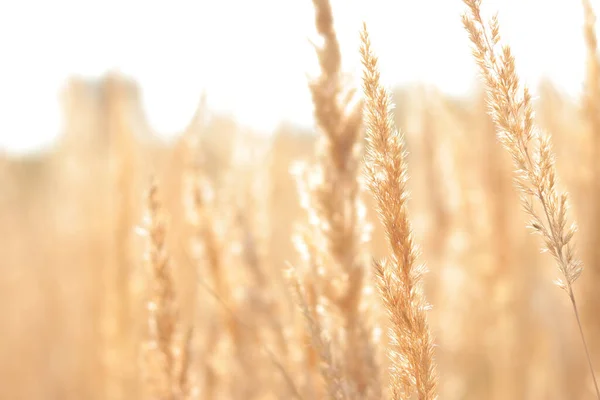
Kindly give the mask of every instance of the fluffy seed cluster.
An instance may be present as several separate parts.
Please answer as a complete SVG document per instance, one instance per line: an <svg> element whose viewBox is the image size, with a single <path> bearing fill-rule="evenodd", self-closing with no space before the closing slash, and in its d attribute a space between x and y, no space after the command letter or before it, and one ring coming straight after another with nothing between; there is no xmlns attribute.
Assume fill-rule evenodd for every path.
<svg viewBox="0 0 600 400"><path fill-rule="evenodd" d="M393 363L392 390L394 399L407 399L415 392L420 400L436 398L437 377L434 359L434 345L427 321L426 314L428 307L422 293L421 280L425 268L417 263L417 247L414 241L407 210L407 172L405 138L394 126L390 111L392 107L389 94L381 84L377 58L373 53L365 24L361 37L361 52L363 67L363 87L365 98L367 137L367 170L369 186L376 201L377 209L388 239L391 254L388 260L375 263L378 286L392 323L392 338L395 349L392 353Z"/></svg>

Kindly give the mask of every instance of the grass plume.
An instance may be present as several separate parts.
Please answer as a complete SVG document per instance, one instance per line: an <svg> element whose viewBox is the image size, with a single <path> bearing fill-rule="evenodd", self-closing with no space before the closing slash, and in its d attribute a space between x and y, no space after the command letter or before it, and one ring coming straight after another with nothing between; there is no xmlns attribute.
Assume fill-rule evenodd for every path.
<svg viewBox="0 0 600 400"><path fill-rule="evenodd" d="M156 183L152 182L147 195L147 214L146 218L148 243L147 257L151 275L149 286L147 309L148 313L148 340L144 349L146 351L144 367L145 378L152 399L161 400L175 400L187 398L187 368L189 364L189 355L188 350L192 332L191 329L181 337L179 314L174 286L172 265L168 253L166 245L167 224L158 195L158 188Z"/></svg>
<svg viewBox="0 0 600 400"><path fill-rule="evenodd" d="M325 244L316 250L325 252L321 256L326 273L321 278L325 287L322 294L332 303L342 319L342 349L344 370L348 380L353 383L357 396L379 396L378 367L364 308L363 293L367 282L364 239L368 236L364 219L364 207L359 197L362 148L362 108L353 88L348 87L344 80L340 48L335 29L332 8L329 0L313 0L316 28L323 41L322 47L315 46L320 67L320 74L310 82L310 89L314 106L314 117L320 135L316 145L317 164L309 176L307 210L309 214L309 223L314 232Z"/></svg>
<svg viewBox="0 0 600 400"><path fill-rule="evenodd" d="M425 268L417 263L417 247L414 241L406 203L408 196L406 184L408 178L407 171L405 139L402 133L395 129L391 113L392 106L389 94L381 84L377 58L372 51L369 36L365 24L361 37L361 52L363 68L363 86L365 101L367 136L367 172L370 189L376 201L376 206L388 240L391 253L389 260L375 262L379 289L392 323L391 331L394 348L391 353L393 362L392 391L394 400L410 398L415 391L419 400L435 399L437 383L433 338L428 325L426 314L428 307L423 295L421 280Z"/></svg>
<svg viewBox="0 0 600 400"><path fill-rule="evenodd" d="M582 273L583 265L575 254L575 248L572 240L577 228L574 222L567 226L569 222L567 215L568 195L557 187L557 177L554 156L549 137L541 134L535 125L531 95L527 87L522 86L516 71L515 60L510 47L505 45L498 51L501 40L499 23L496 15L487 24L483 21L480 8L482 0L463 0L471 12L463 14L463 23L473 45L473 54L478 65L487 89L489 112L495 124L498 138L501 143L510 154L514 164L514 182L521 196L522 207L531 219L530 227L543 238L545 251L549 252L554 258L562 277L556 281L557 285L566 291L571 302L585 349L597 396L600 400L600 395L586 341L584 335L572 286Z"/></svg>

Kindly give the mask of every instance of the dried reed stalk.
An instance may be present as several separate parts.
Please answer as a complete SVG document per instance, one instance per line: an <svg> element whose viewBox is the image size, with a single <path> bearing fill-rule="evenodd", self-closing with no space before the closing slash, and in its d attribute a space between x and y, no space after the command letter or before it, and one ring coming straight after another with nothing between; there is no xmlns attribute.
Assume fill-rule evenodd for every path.
<svg viewBox="0 0 600 400"><path fill-rule="evenodd" d="M582 0L584 12L584 37L587 50L587 72L586 76L584 101L586 114L590 121L593 133L594 152L594 156L598 156L598 146L600 143L600 59L598 53L597 37L595 30L596 16L589 0Z"/></svg>
<svg viewBox="0 0 600 400"><path fill-rule="evenodd" d="M346 400L351 398L348 392L348 387L350 383L343 379L342 369L339 362L333 353L330 339L325 336L325 332L321 324L317 314L313 290L314 286L306 287L299 279L294 268L290 265L288 269L289 280L295 299L301 310L305 320L312 348L316 351L319 357L319 369L325 383L328 397L333 400Z"/></svg>
<svg viewBox="0 0 600 400"><path fill-rule="evenodd" d="M117 400L126 398L135 393L137 381L135 364L122 359L132 360L137 345L135 331L141 321L132 322L134 309L131 288L132 279L131 272L132 257L131 248L131 233L136 221L133 195L135 188L138 150L129 109L128 98L126 92L127 82L117 76L110 75L103 81L105 119L103 128L108 139L108 153L111 163L110 185L113 190L111 197L113 214L111 241L111 264L103 268L105 291L104 300L105 314L104 319L107 341L106 348L103 352L109 373L108 381L105 386L107 397Z"/></svg>
<svg viewBox="0 0 600 400"><path fill-rule="evenodd" d="M417 264L417 247L414 242L407 210L407 173L405 140L403 134L395 129L391 113L392 106L389 94L381 84L377 58L372 51L369 37L365 24L361 36L361 52L363 68L363 89L366 100L367 152L367 172L370 189L375 199L378 212L389 242L391 254L390 260L375 262L379 290L391 320L391 334L394 347L390 352L393 362L392 391L394 399L408 399L415 393L420 400L436 399L437 381L433 340L426 317L428 307L422 292L421 278L425 271L423 266Z"/></svg>
<svg viewBox="0 0 600 400"><path fill-rule="evenodd" d="M563 277L556 281L557 285L566 291L572 304L586 353L596 392L600 400L600 395L586 341L584 335L572 286L583 271L582 263L576 258L572 239L576 230L574 222L567 228L567 219L568 195L556 187L557 180L553 151L548 137L541 135L535 124L531 96L527 87L521 87L515 68L515 60L509 46L503 46L501 55L497 54L500 41L500 31L497 16L492 17L488 24L484 23L480 13L481 0L463 0L471 12L463 14L463 23L473 45L473 53L487 88L489 112L495 123L498 139L511 155L515 168L514 182L521 195L522 206L531 219L530 227L544 239L544 250L552 254Z"/></svg>
<svg viewBox="0 0 600 400"><path fill-rule="evenodd" d="M246 288L248 297L252 300L253 310L257 315L252 320L257 335L264 333L275 341L277 351L287 365L289 346L285 335L280 303L276 297L281 283L285 284L281 268L273 269L268 247L268 242L270 235L271 217L268 212L271 199L269 188L271 181L268 172L271 154L268 147L259 146L255 137L248 135L241 135L236 141L234 154L232 159L230 188L234 189L231 194L234 211L234 234L241 248L241 262L247 267L251 281ZM260 159L264 163L256 162Z"/></svg>
<svg viewBox="0 0 600 400"><path fill-rule="evenodd" d="M584 35L587 51L587 71L584 92L584 110L590 129L589 135L591 152L589 162L589 169L591 173L591 180L592 194L589 198L588 208L590 217L589 227L586 231L588 258L587 258L589 278L587 279L586 302L582 310L583 318L591 332L593 336L590 345L592 355L598 355L600 342L596 339L600 333L600 322L597 317L597 313L600 306L600 295L594 284L600 279L600 247L598 243L600 239L600 233L597 228L600 224L600 206L598 202L600 198L600 164L597 160L600 156L600 59L598 53L597 38L595 30L596 16L589 0L582 0L584 15Z"/></svg>
<svg viewBox="0 0 600 400"><path fill-rule="evenodd" d="M147 257L152 277L149 288L148 299L148 321L149 337L145 347L146 362L144 366L145 378L153 400L174 400L185 399L188 395L187 379L189 360L189 344L191 340L191 330L185 333L182 339L179 331L179 312L176 300L172 268L166 247L166 222L158 196L157 184L153 182L150 187L147 198L147 209L148 213L146 218L148 242Z"/></svg>
<svg viewBox="0 0 600 400"><path fill-rule="evenodd" d="M212 219L212 211L209 206L212 189L208 180L202 173L201 168L196 161L188 166L186 173L187 183L186 190L191 199L189 206L189 216L192 226L191 240L190 247L198 246L202 249L200 257L194 257L194 265L197 269L198 277L202 276L207 268L213 283L214 291L228 306L232 306L227 280L223 268L223 249ZM229 314L219 312L215 314L221 321L212 325L208 323L204 346L206 352L204 356L203 385L203 398L208 399L214 398L219 384L219 377L213 365L211 354L218 345L223 327L226 332L230 333L233 341L238 334L237 324ZM189 147L188 151L196 148Z"/></svg>
<svg viewBox="0 0 600 400"><path fill-rule="evenodd" d="M197 290L202 287L202 276L208 271L218 292L227 292L221 267L222 249L216 234L207 204L212 193L212 188L204 172L204 160L201 156L200 146L201 136L206 125L207 113L207 97L203 94L191 122L183 136L181 146L181 156L184 161L182 181L182 196L185 215L190 231L186 233L186 240L182 245L184 249L182 252L194 270L198 281L201 285L195 286L195 295L196 299L193 309L193 319L199 326L203 326L202 345L202 355L195 358L202 361L202 365L197 365L198 385L202 387L201 394L202 399L214 399L219 383L219 377L213 365L212 353L218 346L221 335L221 325L218 321L219 313L207 313L213 309L207 303L204 294ZM200 250L200 254L196 254L196 249Z"/></svg>
<svg viewBox="0 0 600 400"><path fill-rule="evenodd" d="M314 384L315 376L319 371L330 394L338 392L330 389L338 384L330 380L331 375L326 374L327 370L323 369L322 364L331 365L333 360L323 358L325 351L319 348L325 342L321 339L324 334L320 316L317 310L319 303L318 292L320 288L319 272L324 270L315 241L315 237L308 228L296 233L294 240L297 249L308 269L300 279L295 269L290 268L288 282L292 284L292 299L303 313L305 323L300 335L304 350L302 363L304 376L304 392L311 397L320 397L316 394L321 388ZM301 189L299 194L308 196L307 191ZM331 353L331 349L327 349L327 353ZM304 329L307 325L308 329Z"/></svg>
<svg viewBox="0 0 600 400"><path fill-rule="evenodd" d="M251 398L261 389L257 382L257 370L253 368L253 352L259 347L250 342L255 334L249 335L244 329L239 320L235 317L242 307L234 297L233 286L229 280L226 268L227 262L226 258L228 254L222 239L217 230L216 213L213 198L214 191L211 183L205 173L206 164L202 158L198 148L198 142L192 137L188 137L188 166L186 172L187 185L186 189L191 198L189 214L193 226L192 239L192 245L198 247L201 251L194 261L198 270L199 280L207 268L215 294L222 303L228 306L228 310L220 306L215 314L217 318L215 325L206 336L204 347L207 353L205 357L204 384L203 398L214 398L218 386L222 378L216 372L211 354L219 344L223 338L228 338L231 342L231 346L236 362L232 364L244 379L237 379L230 388L244 398Z"/></svg>
<svg viewBox="0 0 600 400"><path fill-rule="evenodd" d="M256 194L247 193L248 202L243 209L240 207L237 211L236 224L240 230L242 246L242 256L245 263L254 278L252 284L252 297L255 301L255 307L257 316L254 320L254 325L257 335L263 330L267 331L275 342L277 351L283 358L286 365L289 352L289 345L286 338L280 307L275 297L277 281L273 282L273 275L269 269L267 256L263 250L264 237L257 227L268 226L268 219L260 216L265 214L256 203Z"/></svg>
<svg viewBox="0 0 600 400"><path fill-rule="evenodd" d="M315 218L309 218L312 227L325 244L321 258L329 276L323 277L327 281L330 276L334 284L326 285L323 294L336 308L342 319L343 363L347 379L355 385L356 394L361 397L368 396L380 397L376 353L373 349L362 302L366 279L363 241L368 236L364 222L364 207L359 197L359 173L361 168L362 140L362 108L355 95L355 91L344 89L340 49L335 30L332 9L329 0L314 0L316 29L323 40L323 47L316 47L321 73L310 84L316 124L320 133L317 145L318 162L308 188L310 198L309 207Z"/></svg>

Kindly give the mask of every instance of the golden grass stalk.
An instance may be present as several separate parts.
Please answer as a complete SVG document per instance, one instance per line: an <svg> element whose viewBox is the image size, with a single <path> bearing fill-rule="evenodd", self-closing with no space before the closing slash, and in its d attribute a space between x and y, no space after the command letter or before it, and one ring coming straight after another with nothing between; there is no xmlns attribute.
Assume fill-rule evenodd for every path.
<svg viewBox="0 0 600 400"><path fill-rule="evenodd" d="M425 268L417 263L417 247L414 242L406 204L408 194L406 186L407 178L405 139L402 133L395 129L391 112L392 106L389 94L381 84L377 58L372 51L367 29L365 24L361 36L361 52L363 68L363 88L366 101L367 153L367 171L369 187L375 199L378 212L389 242L391 256L389 260L375 263L379 290L391 320L391 334L394 347L390 352L393 364L392 389L393 399L408 399L416 392L418 400L436 399L437 383L436 366L434 360L434 344L426 316L428 307L423 295L421 279Z"/></svg>
<svg viewBox="0 0 600 400"><path fill-rule="evenodd" d="M104 318L107 343L104 352L109 375L106 387L107 396L114 399L122 399L135 389L134 364L121 362L123 358L132 358L136 344L132 320L133 314L130 267L132 262L131 243L131 233L136 220L133 197L135 189L135 176L138 151L135 135L128 110L125 89L127 82L118 76L110 74L103 82L103 89L105 93L106 113L106 134L108 138L108 157L113 164L111 168L110 183L115 193L111 198L111 208L114 212L112 232L110 236L112 253L110 265L102 269L106 293L104 300L105 313Z"/></svg>
<svg viewBox="0 0 600 400"><path fill-rule="evenodd" d="M600 239L600 235L597 228L600 223L600 206L598 202L600 198L600 164L598 160L600 153L600 59L598 55L597 37L595 30L596 16L589 0L582 0L584 15L584 37L587 50L587 71L584 90L584 112L588 122L591 154L590 155L589 164L592 192L592 196L586 196L589 200L588 204L590 217L589 229L586 230L588 256L587 261L589 274L585 304L582 311L584 319L593 335L592 339L600 334L600 324L597 317L597 311L600 304L600 297L594 283L600 278L600 249L597 244ZM591 340L590 344L592 355L598 355L598 340Z"/></svg>
<svg viewBox="0 0 600 400"><path fill-rule="evenodd" d="M319 278L319 272L323 270L320 254L315 243L315 237L309 229L302 229L294 236L294 243L307 268L301 279L294 268L289 268L289 277L288 281L292 286L292 299L302 312L305 323L300 334L304 350L302 363L305 380L304 385L305 391L310 393L310 397L316 397L315 391L321 389L314 384L315 376L319 371L328 389L337 384L328 380L329 376L320 366L324 363L331 363L321 357L324 353L318 348L322 343L320 339L324 333L321 321L321 315L316 311L319 304L318 292L322 282ZM306 190L300 190L301 195L307 195ZM314 336L318 331L318 337Z"/></svg>
<svg viewBox="0 0 600 400"><path fill-rule="evenodd" d="M202 249L199 258L193 257L194 268L196 267L199 278L208 270L215 292L228 306L233 306L227 281L223 267L223 248L212 217L213 211L211 205L212 187L197 164L197 160L189 159L189 165L185 173L186 185L185 189L190 200L188 205L189 217L192 227L190 247L198 246ZM219 311L216 316L220 317L218 322L207 328L204 337L204 347L207 353L204 358L203 379L203 398L210 399L214 398L220 379L213 365L213 361L210 355L218 345L223 331L231 334L233 342L238 334L237 324L230 315ZM196 156L196 148L194 144L188 143L189 157Z"/></svg>
<svg viewBox="0 0 600 400"><path fill-rule="evenodd" d="M253 363L259 343L254 343L259 340L258 330L263 327L262 321L256 321L258 316L244 315L254 323L242 323L235 315L243 310L249 312L254 306L253 301L248 308L234 296L235 287L230 280L233 276L228 274L226 268L229 262L227 250L224 240L218 232L217 208L214 202L214 190L205 173L206 162L202 158L195 137L189 136L187 146L188 166L185 173L187 194L190 198L189 207L189 221L192 225L191 244L201 250L193 258L193 262L198 270L198 278L201 283L206 272L210 275L215 296L225 307L218 307L215 314L217 320L214 326L205 337L204 378L204 387L203 398L214 398L218 392L217 388L224 385L226 379L231 379L218 374L216 368L220 361L211 355L225 337L230 340L234 361L230 367L240 374L239 379L232 379L235 383L230 386L235 396L246 398L256 397L257 393L263 389L258 378L260 372ZM262 273L258 254L244 254L243 255L253 259L251 268L257 268L253 272ZM275 322L277 314L265 312ZM285 340L280 339L278 343L285 345ZM242 251L248 251L246 247L242 244ZM266 296L264 287L260 294ZM233 225L239 225L236 220ZM255 288L260 291L260 287Z"/></svg>
<svg viewBox="0 0 600 400"><path fill-rule="evenodd" d="M262 329L271 334L272 338L275 342L279 354L286 360L289 353L289 344L286 339L284 325L281 317L280 307L274 295L275 291L274 283L270 278L266 257L262 251L259 237L256 226L251 226L250 218L252 214L260 214L256 207L249 203L245 211L238 210L237 215L236 222L242 234L242 251L243 259L253 276L252 289L254 291L253 296L256 303L255 307L257 316L254 320L254 329L259 333Z"/></svg>
<svg viewBox="0 0 600 400"><path fill-rule="evenodd" d="M324 266L335 284L323 293L337 309L342 317L343 351L343 365L349 381L354 383L357 394L364 396L369 392L376 397L379 390L378 367L364 313L361 308L365 283L364 239L367 235L363 218L364 207L359 198L359 172L361 167L362 139L362 106L356 99L354 90L346 90L343 80L340 49L334 26L333 14L329 0L313 0L315 11L315 23L318 33L323 39L323 47L316 47L321 72L310 84L316 124L320 134L317 145L318 163L309 189L311 212L317 217L310 220L314 228L325 243L323 251Z"/></svg>
<svg viewBox="0 0 600 400"><path fill-rule="evenodd" d="M514 182L521 195L522 206L531 219L530 227L544 239L544 250L552 254L563 277L556 281L557 285L566 291L571 302L578 325L598 398L600 399L600 395L586 341L584 335L572 286L583 271L583 265L575 255L575 250L572 239L576 230L575 222L567 227L568 194L557 187L557 179L553 152L548 136L542 136L534 123L534 116L531 97L527 87L521 87L515 68L515 60L509 46L503 46L500 55L497 49L500 43L500 30L496 15L486 25L481 16L481 0L463 0L471 12L463 14L463 23L473 45L473 53L487 88L489 111L495 124L498 138L512 157L515 169Z"/></svg>
<svg viewBox="0 0 600 400"><path fill-rule="evenodd" d="M263 343L262 330L270 327L275 335L281 352L287 353L287 342L274 305L268 299L270 288L262 252L250 219L258 218L258 207L254 204L258 199L254 198L250 186L254 177L248 171L249 165L242 165L240 159L234 160L247 176L236 176L232 182L237 189L232 195L240 196L249 203L244 209L234 201L226 203L236 210L232 228L238 231L241 236L241 257L248 266L254 279L252 289L258 293L245 296L246 304L242 303L234 297L235 286L230 283L225 267L229 264L223 240L217 230L217 212L213 199L213 189L205 173L206 162L200 150L197 135L190 133L185 139L187 164L184 175L186 197L190 200L186 204L188 219L192 229L190 251L184 251L187 261L198 270L198 284L203 291L215 300L218 311L215 315L218 319L212 328L206 329L204 349L204 382L203 399L217 398L217 368L223 368L222 360L212 355L224 337L230 337L235 359L227 368L240 370L239 376L229 377L232 397L256 398L265 388L260 379L263 368L258 368L257 350L262 350L282 376L286 385L279 390L299 399L300 395L283 362ZM212 286L204 280L205 268L212 279ZM204 325L207 318L204 314L199 324ZM228 171L232 176L239 171ZM270 324L265 327L264 318Z"/></svg>
<svg viewBox="0 0 600 400"><path fill-rule="evenodd" d="M148 213L146 218L148 242L147 257L151 274L147 305L148 309L148 341L145 346L147 361L144 365L147 385L153 399L162 400L173 400L187 397L187 383L188 351L180 351L188 346L191 339L191 332L185 335L182 347L181 340L178 336L179 312L176 300L172 267L166 247L166 222L158 196L157 184L153 182L150 187L147 197L147 209Z"/></svg>
<svg viewBox="0 0 600 400"><path fill-rule="evenodd" d="M296 301L300 308L305 319L306 324L312 348L318 353L319 359L319 369L325 383L327 393L329 398L335 400L345 400L351 398L348 392L348 386L350 382L345 381L338 360L336 360L332 350L331 341L326 336L317 314L313 300L314 294L310 293L310 288L305 287L299 279L293 266L289 265L288 270L289 281Z"/></svg>
<svg viewBox="0 0 600 400"><path fill-rule="evenodd" d="M584 37L587 50L587 70L585 86L585 107L587 116L590 120L592 126L595 150L600 139L600 60L598 54L597 43L597 39L595 30L596 16L589 0L582 0L584 12Z"/></svg>
<svg viewBox="0 0 600 400"><path fill-rule="evenodd" d="M267 146L259 146L255 137L245 133L237 138L232 159L231 176L231 188L236 190L231 193L234 211L232 229L240 248L241 261L248 269L250 281L247 286L247 296L253 299L253 308L257 316L251 319L257 334L263 333L275 341L277 350L287 364L289 344L285 334L283 316L281 312L281 303L276 298L283 276L281 269L273 270L268 247L271 223L268 206L271 199L268 188L271 183L268 174L270 152ZM259 158L265 163L255 163Z"/></svg>

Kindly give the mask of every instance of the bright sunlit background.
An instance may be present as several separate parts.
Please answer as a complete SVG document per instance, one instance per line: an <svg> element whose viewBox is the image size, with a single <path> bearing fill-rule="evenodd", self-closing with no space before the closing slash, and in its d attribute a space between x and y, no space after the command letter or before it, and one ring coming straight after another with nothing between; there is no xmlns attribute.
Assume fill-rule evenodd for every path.
<svg viewBox="0 0 600 400"><path fill-rule="evenodd" d="M233 113L241 123L268 132L282 119L309 126L312 106L306 83L306 74L316 70L316 58L308 39L315 39L313 3L309 0L191 0L149 1L145 0L21 0L1 2L0 8L0 147L14 152L30 150L50 143L61 132L60 90L69 76L99 77L107 71L117 70L135 79L142 89L144 106L150 123L156 131L167 134L183 129L195 111L201 91L206 90L210 108ZM333 0L337 28L347 70L358 75L358 34L363 20L369 24L374 46L381 58L382 74L389 86L420 81L436 85L445 92L461 94L473 87L475 70L460 15L464 8L461 0ZM489 10L498 10L504 37L513 48L522 77L533 87L541 77L549 77L562 89L571 94L579 93L583 81L585 52L582 36L582 10L578 0L485 0Z"/></svg>

